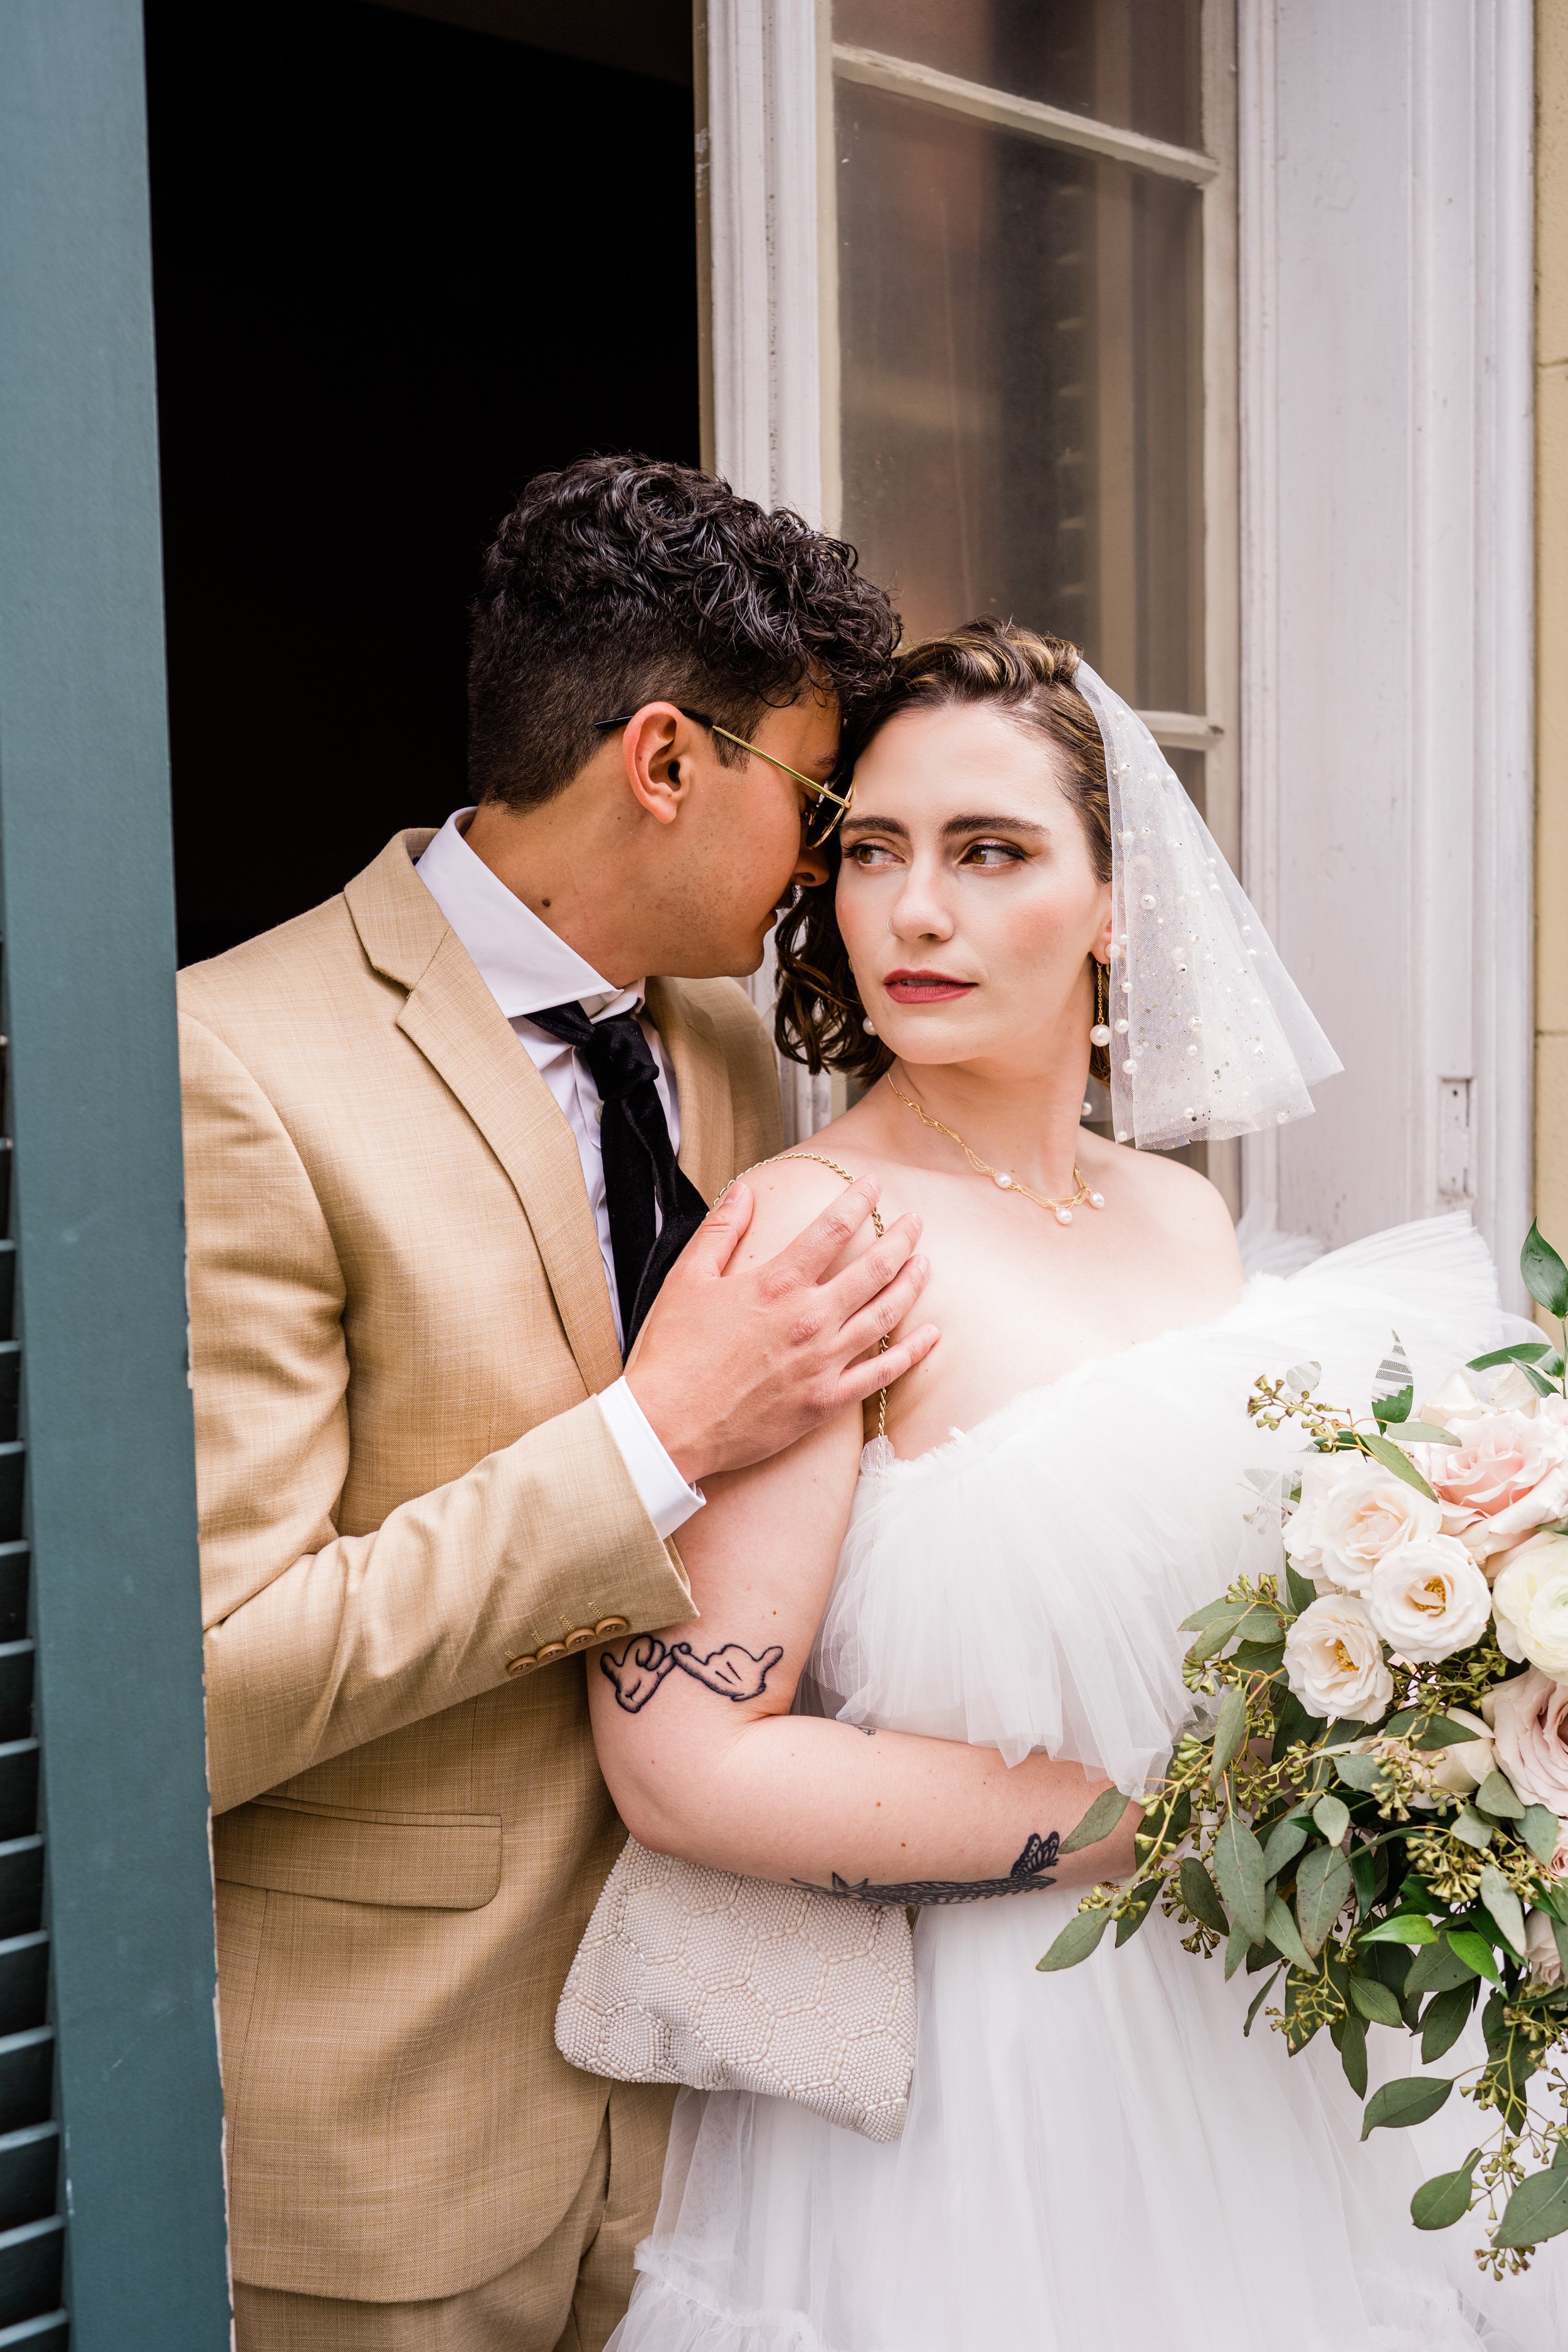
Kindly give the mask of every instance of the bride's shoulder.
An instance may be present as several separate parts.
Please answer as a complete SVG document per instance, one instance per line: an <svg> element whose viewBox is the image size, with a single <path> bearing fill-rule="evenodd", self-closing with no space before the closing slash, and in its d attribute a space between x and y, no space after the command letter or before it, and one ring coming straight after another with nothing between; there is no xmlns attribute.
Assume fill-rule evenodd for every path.
<svg viewBox="0 0 1568 2352"><path fill-rule="evenodd" d="M1112 1186L1159 1234L1188 1250L1198 1248L1240 1276L1240 1261L1231 1212L1222 1194L1208 1178L1178 1160L1106 1142L1100 1147L1106 1157L1104 1191Z"/></svg>
<svg viewBox="0 0 1568 2352"><path fill-rule="evenodd" d="M753 1209L739 1255L742 1260L771 1256L785 1246L815 1220L847 1198L852 1184L861 1178L875 1177L880 1190L880 1172L863 1152L850 1160L837 1146L832 1126L805 1142L742 1172L733 1181L743 1181L752 1197ZM874 1238L874 1222L861 1213L865 1246Z"/></svg>

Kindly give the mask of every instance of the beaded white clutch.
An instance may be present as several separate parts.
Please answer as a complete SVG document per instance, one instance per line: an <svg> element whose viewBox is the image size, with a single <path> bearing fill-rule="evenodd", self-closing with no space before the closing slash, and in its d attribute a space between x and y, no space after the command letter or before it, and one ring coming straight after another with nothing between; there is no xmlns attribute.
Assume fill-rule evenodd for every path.
<svg viewBox="0 0 1568 2352"><path fill-rule="evenodd" d="M568 1976L556 2017L556 2046L578 2068L618 2080L684 2084L699 2089L738 2088L788 2099L877 2142L897 2140L906 2117L916 2043L911 1931L902 1906L868 1906L813 1888L776 1885L653 1853L629 1839L606 1883Z"/></svg>

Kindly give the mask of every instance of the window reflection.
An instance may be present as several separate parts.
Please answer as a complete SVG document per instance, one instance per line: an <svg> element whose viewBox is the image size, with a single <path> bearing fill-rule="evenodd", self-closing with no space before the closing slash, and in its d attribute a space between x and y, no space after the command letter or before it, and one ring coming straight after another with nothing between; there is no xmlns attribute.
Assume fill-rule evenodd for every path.
<svg viewBox="0 0 1568 2352"><path fill-rule="evenodd" d="M892 587L910 635L925 635L986 610L1077 638L1111 683L1142 709L1202 709L1201 199L1187 184L997 128L923 102L841 80L837 92L843 524L870 572ZM1119 16L1116 7L939 8L887 0L838 0L841 30L888 46L887 19L944 28L950 47L935 61L966 71L952 46L963 26ZM1165 13L1140 0L1139 21Z"/></svg>
<svg viewBox="0 0 1568 2352"><path fill-rule="evenodd" d="M1200 145L1200 0L835 0L834 36L844 42L932 66L954 75L1193 148Z"/></svg>

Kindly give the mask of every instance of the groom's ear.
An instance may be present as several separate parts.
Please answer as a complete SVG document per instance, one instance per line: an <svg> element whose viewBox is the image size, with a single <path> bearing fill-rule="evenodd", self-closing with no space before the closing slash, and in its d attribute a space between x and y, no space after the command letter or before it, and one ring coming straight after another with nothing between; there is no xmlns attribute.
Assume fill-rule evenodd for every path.
<svg viewBox="0 0 1568 2352"><path fill-rule="evenodd" d="M622 732L621 746L626 780L638 806L659 824L672 824L689 794L694 763L712 754L704 731L670 702L660 701L646 704L635 713Z"/></svg>

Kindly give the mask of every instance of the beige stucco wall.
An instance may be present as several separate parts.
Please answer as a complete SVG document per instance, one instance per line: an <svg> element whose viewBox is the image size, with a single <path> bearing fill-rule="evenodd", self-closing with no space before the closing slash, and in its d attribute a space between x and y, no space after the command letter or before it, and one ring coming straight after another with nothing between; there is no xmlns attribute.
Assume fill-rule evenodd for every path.
<svg viewBox="0 0 1568 2352"><path fill-rule="evenodd" d="M1536 289L1537 635L1537 906L1536 1192L1539 1221L1547 1236L1568 1255L1568 0L1537 0Z"/></svg>

